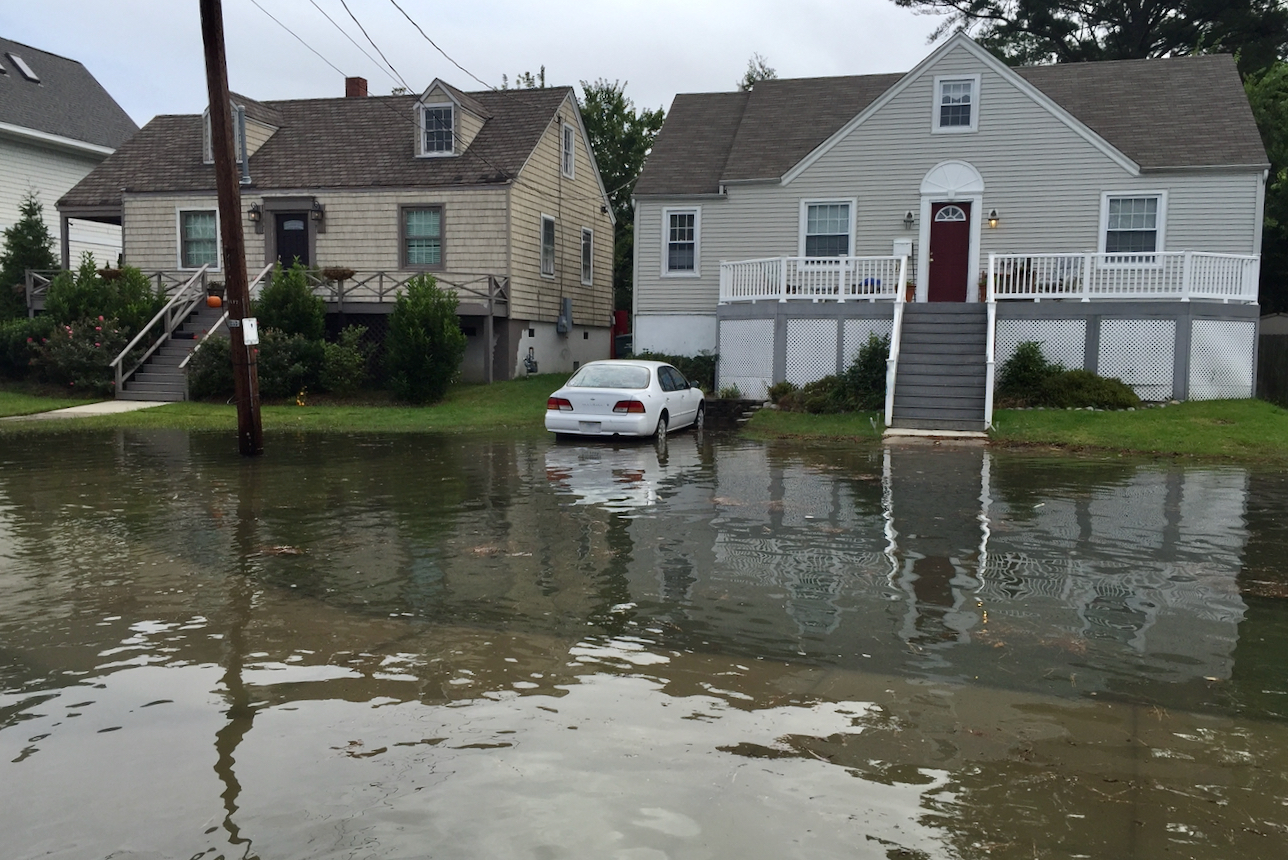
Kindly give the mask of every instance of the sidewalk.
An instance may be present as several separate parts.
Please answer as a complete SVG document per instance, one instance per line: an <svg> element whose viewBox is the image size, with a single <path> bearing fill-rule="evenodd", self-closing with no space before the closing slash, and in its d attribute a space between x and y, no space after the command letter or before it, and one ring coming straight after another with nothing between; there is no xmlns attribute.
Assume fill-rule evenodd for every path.
<svg viewBox="0 0 1288 860"><path fill-rule="evenodd" d="M166 405L166 402L109 400L59 409L40 413L2 417L0 421L36 420L62 419L117 414Z"/></svg>

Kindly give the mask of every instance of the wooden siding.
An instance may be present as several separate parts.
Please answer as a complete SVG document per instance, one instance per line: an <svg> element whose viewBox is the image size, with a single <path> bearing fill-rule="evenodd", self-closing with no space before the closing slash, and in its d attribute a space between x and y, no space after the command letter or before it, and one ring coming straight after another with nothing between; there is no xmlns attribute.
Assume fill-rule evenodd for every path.
<svg viewBox="0 0 1288 860"><path fill-rule="evenodd" d="M604 202L588 150L579 130L575 135L574 179L564 177L561 170L562 128L565 122L579 129L576 105L569 98L551 122L513 186L510 230L512 255L512 316L550 322L558 317L561 297L572 297L574 324L607 326L611 323L613 226L609 215L600 211ZM542 214L555 217L555 276L540 276L540 235ZM594 231L593 286L581 284L581 238L583 226Z"/></svg>
<svg viewBox="0 0 1288 860"><path fill-rule="evenodd" d="M32 145L28 142L0 136L0 229L6 229L19 219L22 199L30 189L36 191L43 208L43 220L54 240L53 251L56 261L61 253L61 219L55 203L105 158L89 153L79 154ZM120 229L114 225L74 221L69 232L71 262L75 266L83 252L89 251L101 265L113 263L120 250Z"/></svg>
<svg viewBox="0 0 1288 860"><path fill-rule="evenodd" d="M980 229L980 267L986 266L988 253L1091 252L1098 249L1102 193L1167 191L1164 248L1242 254L1256 253L1258 172L1182 171L1133 175L963 48L952 50L787 185L771 184L729 187L727 198L696 201L648 199L639 201L636 220L638 264L636 298L638 312L713 312L718 300L719 261L799 254L800 201L857 198L855 255L890 255L894 240L919 240L919 229L906 230L902 222L905 211L920 212L920 182L935 165L948 159L968 162L981 174L985 187L978 219L995 207L1001 216L999 227ZM663 207L702 205L701 278L660 278ZM981 74L977 133L931 133L935 76Z"/></svg>
<svg viewBox="0 0 1288 860"><path fill-rule="evenodd" d="M253 120L248 117L246 121L246 142L248 153L252 156L276 131L275 127Z"/></svg>

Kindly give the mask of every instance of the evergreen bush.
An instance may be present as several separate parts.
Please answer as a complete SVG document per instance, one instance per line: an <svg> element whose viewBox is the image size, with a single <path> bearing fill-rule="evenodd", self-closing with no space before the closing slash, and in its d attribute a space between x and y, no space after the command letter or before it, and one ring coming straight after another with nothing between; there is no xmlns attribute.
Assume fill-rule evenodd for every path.
<svg viewBox="0 0 1288 860"><path fill-rule="evenodd" d="M1048 361L1042 351L1041 344L1035 341L1020 342L1013 354L1002 366L998 375L996 395L999 404L1018 406L1033 405L1046 405L1037 402L1044 385L1051 378L1066 371L1062 365Z"/></svg>
<svg viewBox="0 0 1288 860"><path fill-rule="evenodd" d="M1134 390L1116 378L1105 378L1084 370L1069 370L1052 376L1043 382L1039 395L1039 405L1058 408L1076 408L1123 409L1140 406L1140 399Z"/></svg>
<svg viewBox="0 0 1288 860"><path fill-rule="evenodd" d="M466 348L466 337L461 329L456 312L458 301L455 295L439 288L433 275L421 274L409 280L403 293L398 296L389 323L390 327L386 342L385 365L390 386L396 398L413 403L431 403L442 399L459 372Z"/></svg>
<svg viewBox="0 0 1288 860"><path fill-rule="evenodd" d="M323 364L320 379L323 390L340 395L351 394L360 389L367 380L370 349L362 343L367 330L364 326L349 326L341 331L337 341L324 344Z"/></svg>
<svg viewBox="0 0 1288 860"><path fill-rule="evenodd" d="M257 360L260 397L267 399L284 399L293 398L302 391L315 391L319 389L325 353L325 343L319 339L308 338L301 334L288 334L280 330L271 328L261 331Z"/></svg>
<svg viewBox="0 0 1288 860"><path fill-rule="evenodd" d="M275 267L270 281L263 289L254 309L262 329L275 329L288 335L300 335L309 340L320 341L325 337L326 308L324 300L314 294L308 282L308 269L297 262L285 270L279 262Z"/></svg>
<svg viewBox="0 0 1288 860"><path fill-rule="evenodd" d="M870 334L868 341L862 345L855 358L842 377L846 396L855 411L868 411L883 409L885 404L887 367L890 347L890 337Z"/></svg>
<svg viewBox="0 0 1288 860"><path fill-rule="evenodd" d="M234 394L234 382L231 359L231 341L226 337L212 337L203 343L188 365L188 381L189 395L193 400L222 399L231 398Z"/></svg>
<svg viewBox="0 0 1288 860"><path fill-rule="evenodd" d="M43 208L36 191L28 191L19 205L20 218L3 232L3 248L0 252L0 321L26 315L25 270L48 270L60 268L53 254L53 238L43 219Z"/></svg>

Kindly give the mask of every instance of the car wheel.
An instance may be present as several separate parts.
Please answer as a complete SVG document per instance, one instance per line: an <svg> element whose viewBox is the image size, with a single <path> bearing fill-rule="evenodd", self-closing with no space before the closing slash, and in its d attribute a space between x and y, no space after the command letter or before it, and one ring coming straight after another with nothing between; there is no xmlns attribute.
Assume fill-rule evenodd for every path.
<svg viewBox="0 0 1288 860"><path fill-rule="evenodd" d="M705 424L705 405L700 403L697 410L693 423L696 432L702 432Z"/></svg>
<svg viewBox="0 0 1288 860"><path fill-rule="evenodd" d="M668 417L664 412L660 417L654 435L660 444L664 444L667 436L668 424Z"/></svg>

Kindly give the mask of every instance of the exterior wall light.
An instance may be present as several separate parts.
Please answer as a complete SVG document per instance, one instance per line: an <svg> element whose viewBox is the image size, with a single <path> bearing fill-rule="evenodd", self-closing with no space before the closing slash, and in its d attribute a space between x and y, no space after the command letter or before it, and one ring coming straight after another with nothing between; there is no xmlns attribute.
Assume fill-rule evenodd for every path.
<svg viewBox="0 0 1288 860"><path fill-rule="evenodd" d="M250 206L248 214L248 220L253 224L257 225L261 222L262 212L261 204L255 203Z"/></svg>
<svg viewBox="0 0 1288 860"><path fill-rule="evenodd" d="M907 210L903 218L903 224L906 230L911 230L915 222L915 216L913 210Z"/></svg>
<svg viewBox="0 0 1288 860"><path fill-rule="evenodd" d="M996 228L1001 220L997 209L993 208L989 212L987 216L988 223L990 228Z"/></svg>
<svg viewBox="0 0 1288 860"><path fill-rule="evenodd" d="M325 215L325 206L315 198L310 211L311 219L316 222L321 222Z"/></svg>

